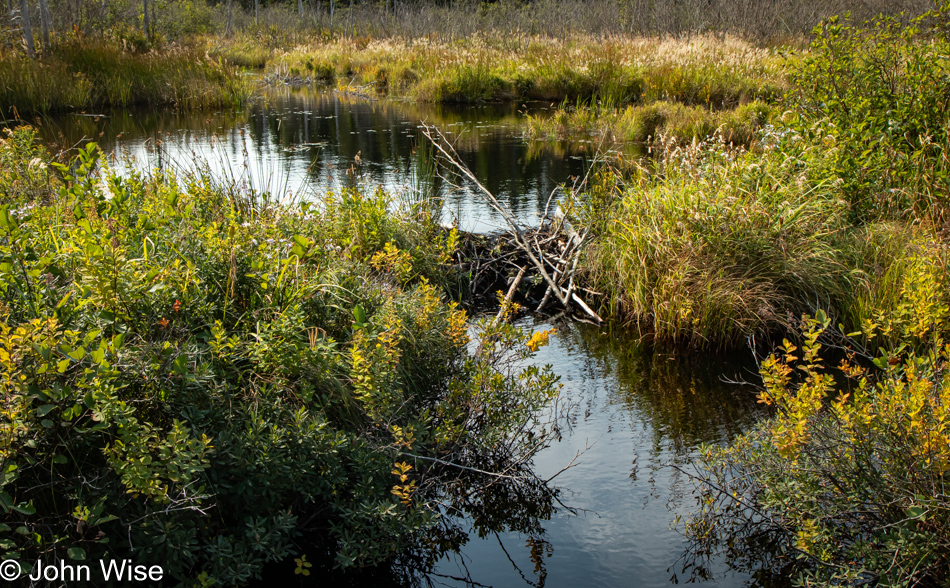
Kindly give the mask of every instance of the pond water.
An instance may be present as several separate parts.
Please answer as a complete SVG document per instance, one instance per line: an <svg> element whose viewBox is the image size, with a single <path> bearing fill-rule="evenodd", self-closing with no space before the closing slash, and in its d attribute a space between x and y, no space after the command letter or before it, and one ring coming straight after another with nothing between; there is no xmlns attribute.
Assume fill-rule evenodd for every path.
<svg viewBox="0 0 950 588"><path fill-rule="evenodd" d="M536 567L529 539L514 532L471 539L460 555L444 559L437 571L447 576L466 577L481 584L496 586L542 585L549 587L608 586L665 586L690 579L689 571L684 574L679 560L687 543L671 526L678 515L685 516L695 504L690 480L665 464L687 465L701 443L725 443L764 415L751 388L724 382L753 379L755 365L732 358L663 354L639 343L629 333L564 321L555 324L557 331L537 356L538 363L551 365L563 384L562 397L571 403L569 425L562 439L536 456L535 469L541 478L551 477L580 454L575 465L557 476L556 483L564 491L561 501L579 511L577 515L562 511L542 523L546 543L542 566ZM731 572L721 560L712 569L718 586L740 586L748 583L748 576ZM525 329L550 328L526 318L518 324ZM463 586L464 582L445 581L447 585Z"/></svg>
<svg viewBox="0 0 950 588"><path fill-rule="evenodd" d="M572 406L562 438L535 457L536 472L545 479L578 457L575 465L557 477L561 500L577 513L562 509L541 524L541 541L510 532L471 537L460 554L444 558L427 580L436 585L547 586L664 586L689 579L679 560L687 543L670 525L695 505L689 480L665 463L688 464L700 443L724 443L763 416L752 389L724 382L724 378L754 380L754 368L746 351L732 358L667 356L637 343L635 333L561 321L548 346L541 349L536 361L551 365L563 382L562 398ZM460 156L485 186L527 223L538 217L554 187L586 172L585 157L558 144L525 142L518 131L519 107L451 108L352 99L306 91L276 91L238 112L183 114L155 110L94 113L42 120L41 134L46 144L67 147L93 139L120 164L146 169L175 167L197 160L213 172L273 193L291 192L302 198L362 182L398 194L411 190L421 164L426 143L419 129L423 122L436 125L454 141ZM502 220L482 201L465 190L442 183L446 215L466 230L483 232L502 228ZM717 586L742 586L750 577L730 571L722 560L715 571ZM525 329L544 328L525 318L518 324Z"/></svg>
<svg viewBox="0 0 950 588"><path fill-rule="evenodd" d="M197 161L218 177L243 182L258 190L305 198L354 185L382 187L397 196L413 188L413 178L426 174L421 165L428 143L422 133L422 124L436 125L453 143L462 160L511 211L529 223L535 222L555 187L585 173L587 159L581 154L566 155L566 146L549 143L542 147L525 142L515 130L520 114L516 105L459 108L374 101L312 91L271 92L250 104L245 110L208 113L180 113L163 110L142 110L76 114L41 121L40 134L44 144L67 148L93 140L114 157L113 164L144 170L163 168L191 170ZM487 232L504 228L504 221L480 197L437 179L444 204L445 223L458 221L461 230Z"/></svg>

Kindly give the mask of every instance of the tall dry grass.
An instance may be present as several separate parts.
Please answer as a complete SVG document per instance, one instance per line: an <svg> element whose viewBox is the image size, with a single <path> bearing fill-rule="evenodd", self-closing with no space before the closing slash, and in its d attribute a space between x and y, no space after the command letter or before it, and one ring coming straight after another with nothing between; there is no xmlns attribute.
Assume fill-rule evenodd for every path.
<svg viewBox="0 0 950 588"><path fill-rule="evenodd" d="M470 102L511 99L560 101L595 98L626 104L663 99L718 108L729 107L755 98L771 99L785 91L784 60L775 50L763 49L736 37L701 36L690 39L667 39L648 37L575 35L564 38L526 34L507 35L478 35L452 43L429 39L346 39L316 40L275 55L268 62L268 73L285 78L331 81L337 85L373 87L374 92L436 102ZM252 63L257 46L241 37L212 43L211 54L236 63Z"/></svg>
<svg viewBox="0 0 950 588"><path fill-rule="evenodd" d="M250 88L246 79L237 68L206 56L204 52L195 47L174 47L154 52L140 53L129 47L90 40L76 40L56 47L52 53L39 60L33 60L10 49L0 52L0 110L8 117L18 113L46 113L67 110L83 110L110 106L155 105L189 108L207 108L229 106L241 103L249 96Z"/></svg>

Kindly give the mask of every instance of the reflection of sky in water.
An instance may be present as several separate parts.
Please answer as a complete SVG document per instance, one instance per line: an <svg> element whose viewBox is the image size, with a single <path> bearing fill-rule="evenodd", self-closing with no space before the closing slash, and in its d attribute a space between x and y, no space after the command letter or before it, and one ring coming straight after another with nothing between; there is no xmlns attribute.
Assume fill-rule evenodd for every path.
<svg viewBox="0 0 950 588"><path fill-rule="evenodd" d="M84 138L97 138L105 151L114 152L117 162L135 160L135 167L191 169L196 165L206 165L216 177L239 181L259 190L305 197L340 190L357 180L367 190L381 186L396 197L411 197L426 141L419 128L422 121L438 126L455 145L463 160L487 188L527 223L535 223L553 189L572 176L583 175L584 158L568 158L522 140L515 126L520 115L513 107L451 108L340 99L331 93L285 92L251 104L244 112L203 114L156 111L117 111L99 119L87 116L55 119L43 129L44 139L69 146ZM504 228L503 220L476 193L436 180L444 199L444 222L459 220L461 229L482 232Z"/></svg>
<svg viewBox="0 0 950 588"><path fill-rule="evenodd" d="M602 333L595 327L562 324L538 357L539 363L551 363L564 382L563 397L575 404L570 431L534 460L542 479L554 474L592 443L577 465L556 478L565 504L584 510L575 517L563 511L542 524L554 552L546 559L546 586L667 586L685 542L669 525L693 506L688 482L671 470L652 467L670 459L687 460L700 442L720 442L746 427L758 415L752 393L716 381L723 372L734 375L736 369L710 362L696 366L641 352L629 337ZM242 182L257 189L304 198L342 189L354 182L351 166L364 187L381 187L398 196L410 194L426 141L419 131L420 120L435 124L453 140L462 158L480 181L521 217L531 222L543 207L554 186L582 173L586 170L583 157L569 157L524 141L513 131L519 115L513 107L455 109L404 104L342 100L332 95L285 91L238 112L176 114L165 111L118 111L98 120L89 116L48 119L41 129L44 142L67 147L93 137L119 161L133 158L139 168L189 169L206 164L216 177ZM493 586L525 586L494 535L484 539L472 538L461 557L475 581ZM502 220L476 196L443 183L446 221L458 217L464 230L489 231L503 227ZM529 581L536 579L524 536L502 534L503 545ZM462 576L455 560L443 561L438 572ZM745 578L729 575L719 585L738 586Z"/></svg>
<svg viewBox="0 0 950 588"><path fill-rule="evenodd" d="M542 479L552 476L588 447L576 465L555 478L565 504L582 511L575 516L563 511L541 524L554 551L545 560L547 587L613 586L669 586L675 571L681 582L687 580L674 565L687 543L670 526L678 515L685 515L694 505L688 479L670 468L656 469L663 462L688 460L700 442L722 442L745 428L761 414L752 391L719 382L719 375L750 377L746 366L703 358L701 366L638 349L631 339L581 324L560 324L549 346L540 349L537 362L551 364L563 383L562 398L572 402L571 425L562 439L535 457L535 470ZM444 559L437 572L458 577L466 575L460 557L473 581L492 586L526 586L525 582L509 560L509 555L529 581L537 581L525 536L509 533L501 535L504 551L493 534L483 540L473 536L460 555ZM718 586L740 586L749 578L730 573L717 579ZM715 572L727 572L723 562Z"/></svg>

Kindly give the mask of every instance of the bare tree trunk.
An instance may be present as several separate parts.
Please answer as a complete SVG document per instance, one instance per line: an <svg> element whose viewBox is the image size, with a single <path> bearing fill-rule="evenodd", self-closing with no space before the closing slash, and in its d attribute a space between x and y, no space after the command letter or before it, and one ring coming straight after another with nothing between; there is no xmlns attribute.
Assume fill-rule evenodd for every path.
<svg viewBox="0 0 950 588"><path fill-rule="evenodd" d="M254 0L254 7L256 24L259 26L259 0Z"/></svg>
<svg viewBox="0 0 950 588"><path fill-rule="evenodd" d="M347 20L345 36L350 37L350 25L352 17L353 4L353 0L350 0L349 4L349 8L347 16Z"/></svg>
<svg viewBox="0 0 950 588"><path fill-rule="evenodd" d="M335 0L329 0L330 8L330 26L331 32L332 32L334 21L334 12Z"/></svg>
<svg viewBox="0 0 950 588"><path fill-rule="evenodd" d="M20 0L20 12L21 24L28 55L35 60L36 55L33 36L30 23L30 17L28 0Z"/></svg>
<svg viewBox="0 0 950 588"><path fill-rule="evenodd" d="M231 32L232 14L232 0L228 0L227 9L227 18L225 34L226 37L230 36Z"/></svg>
<svg viewBox="0 0 950 588"><path fill-rule="evenodd" d="M144 13L143 22L143 30L147 38L150 32L150 24L149 11L148 0L143 0L143 15Z"/></svg>
<svg viewBox="0 0 950 588"><path fill-rule="evenodd" d="M44 47L44 53L48 54L50 50L51 19L47 0L39 0L40 16Z"/></svg>
<svg viewBox="0 0 950 588"><path fill-rule="evenodd" d="M304 0L298 0L297 5L298 3L298 17L302 18L304 10L303 1Z"/></svg>

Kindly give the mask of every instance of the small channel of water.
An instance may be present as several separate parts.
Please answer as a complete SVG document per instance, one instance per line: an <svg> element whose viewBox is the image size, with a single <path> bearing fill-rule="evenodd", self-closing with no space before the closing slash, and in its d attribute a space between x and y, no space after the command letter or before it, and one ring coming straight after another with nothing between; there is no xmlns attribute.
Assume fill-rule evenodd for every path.
<svg viewBox="0 0 950 588"><path fill-rule="evenodd" d="M684 579L678 561L687 543L670 525L694 506L690 481L662 463L688 463L700 443L725 443L763 416L752 390L722 381L723 376L752 380L755 367L742 361L748 354L727 358L665 356L638 344L632 333L560 321L549 345L539 352L537 362L552 365L564 385L561 397L573 407L562 438L537 456L535 466L542 479L554 474L582 452L575 466L557 476L562 501L578 511L576 515L563 510L543 522L543 545L512 532L470 539L460 554L443 559L430 579L435 584L462 586L459 576L488 586L665 586ZM345 99L328 93L276 92L238 112L183 114L161 111L105 112L103 117L72 115L43 121L41 133L44 143L68 147L93 138L119 162L126 161L142 169L171 166L198 159L216 172L274 193L290 190L302 197L343 188L357 181L398 193L410 189L426 144L419 127L423 121L436 125L455 140L460 156L485 185L525 221L535 220L555 186L585 172L585 158L556 145L525 142L517 131L518 105L459 109ZM445 212L465 230L485 232L501 228L503 223L490 208L469 193L444 184ZM718 586L740 586L749 582L748 576L728 572L724 561L718 564ZM524 329L543 328L526 318L518 324Z"/></svg>

